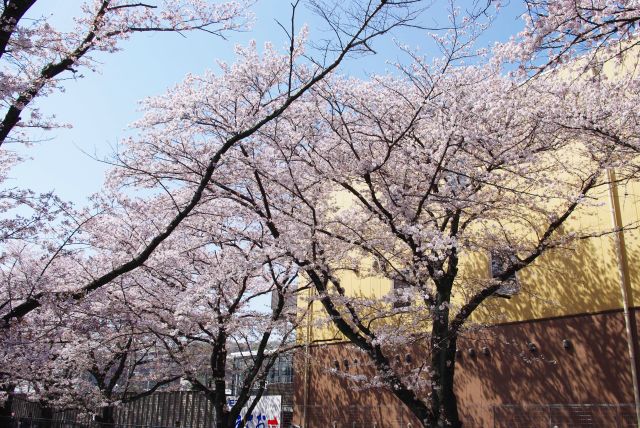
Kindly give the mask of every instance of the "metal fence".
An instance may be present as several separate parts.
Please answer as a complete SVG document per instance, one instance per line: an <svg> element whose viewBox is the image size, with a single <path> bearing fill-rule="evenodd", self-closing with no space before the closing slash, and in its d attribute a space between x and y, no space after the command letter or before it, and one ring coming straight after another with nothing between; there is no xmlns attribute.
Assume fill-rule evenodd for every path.
<svg viewBox="0 0 640 428"><path fill-rule="evenodd" d="M502 405L493 407L493 413L494 427L531 428L591 428L602 427L633 428L637 427L637 419L634 405L630 404L565 404L563 405Z"/></svg>
<svg viewBox="0 0 640 428"><path fill-rule="evenodd" d="M56 420L37 418L0 417L0 427L5 428L149 428L146 426L136 425L108 424L100 423L95 421L85 422L77 422L65 420ZM172 426L163 427L159 426L155 426L152 428L177 428Z"/></svg>
<svg viewBox="0 0 640 428"><path fill-rule="evenodd" d="M174 392L158 392L129 403L125 403L114 408L113 419L116 427L131 428L137 427L170 428L209 428L215 425L213 405L202 393L195 391L176 391ZM92 416L80 410L67 410L53 412L53 428L73 428L103 426L109 426L94 421ZM13 421L24 422L28 420L38 421L38 428L48 426L42 418L42 408L36 403L15 398L12 408L14 415Z"/></svg>
<svg viewBox="0 0 640 428"><path fill-rule="evenodd" d="M55 412L53 420L41 419L41 408L35 403L17 399L12 406L16 417L0 419L0 427L15 428L210 428L215 425L212 406L202 393L192 391L158 392L132 403L128 403L114 409L114 425L100 424L89 416L78 411ZM607 428L611 427L626 428L636 427L635 407L631 404L557 404L545 405L522 405L473 406L460 409L464 412L465 428ZM299 406L296 410L298 421L306 420L306 428L419 428L420 425L406 407L398 404L383 406L366 406L354 404L338 405L319 405Z"/></svg>
<svg viewBox="0 0 640 428"><path fill-rule="evenodd" d="M464 407L462 416L465 428L631 428L637 428L635 407L631 404L552 404L550 405L505 405ZM300 406L297 411L300 422L306 418L306 428L420 428L418 421L402 405L382 406L364 406L355 404L353 405L330 406L318 405Z"/></svg>
<svg viewBox="0 0 640 428"><path fill-rule="evenodd" d="M215 412L212 404L201 391L174 391L172 392L157 392L128 403L121 404L113 409L114 428L210 428L215 427ZM79 428L110 427L109 425L97 423L89 412L81 410L69 410L53 411L53 417L50 422L45 417L39 404L15 397L12 404L12 410L14 417L10 420L0 421L0 428L11 425L12 428L27 426L31 428ZM275 384L269 388L271 393L282 396L282 410L276 419L281 422L277 428L289 428L291 423L293 406L293 393L290 385L279 385ZM25 425L28 420L33 421L30 425Z"/></svg>

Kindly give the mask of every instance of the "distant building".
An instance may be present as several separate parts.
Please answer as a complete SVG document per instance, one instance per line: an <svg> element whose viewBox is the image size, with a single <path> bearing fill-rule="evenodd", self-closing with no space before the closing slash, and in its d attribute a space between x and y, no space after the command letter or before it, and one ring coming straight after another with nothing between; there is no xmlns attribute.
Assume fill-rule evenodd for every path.
<svg viewBox="0 0 640 428"><path fill-rule="evenodd" d="M281 428L290 428L293 414L293 384L294 380L293 361L293 354L282 354L277 357L275 362L268 373L266 381L266 388L263 394L265 396L276 395L281 396ZM230 363L232 368L227 379L227 385L230 385L229 396L234 397L238 395L245 375L251 363L252 354L247 351L242 352L234 352L229 355ZM258 384L255 389L251 391L251 395L257 392Z"/></svg>

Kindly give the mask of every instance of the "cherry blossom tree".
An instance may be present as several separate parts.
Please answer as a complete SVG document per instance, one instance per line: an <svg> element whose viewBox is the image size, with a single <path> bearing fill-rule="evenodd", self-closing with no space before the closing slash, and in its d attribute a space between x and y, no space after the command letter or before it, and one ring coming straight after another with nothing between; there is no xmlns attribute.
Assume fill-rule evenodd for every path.
<svg viewBox="0 0 640 428"><path fill-rule="evenodd" d="M244 405L255 406L265 388L267 373L280 354L295 348L291 337L297 324L295 309L284 304L294 299L296 273L272 247L270 234L264 240L259 229L245 223L216 197L200 208L207 214L194 215L142 267L95 291L91 299L52 299L39 310L3 331L2 384L28 390L30 398L37 400L47 409L79 408L96 414L102 423L113 423L113 409L121 403L133 401L166 386L177 386L176 379L186 379L213 402L219 426L232 427ZM4 262L13 266L13 271L5 271L6 279L12 282L12 291L29 290L39 281L50 287L73 287L92 275L93 265L129 256L134 239L144 240L143 234L154 234L153 220L163 212L153 210L135 211L136 204L128 202L129 211L113 210L88 219L82 231L66 244L65 252L52 258L28 257L24 254L6 255ZM228 346L252 353L236 404L226 411L225 378L231 370L227 363ZM275 306L262 310L253 302L274 293ZM73 250L77 246L91 247L91 256ZM211 372L213 384L202 381L202 374ZM111 235L104 241L107 230Z"/></svg>
<svg viewBox="0 0 640 428"><path fill-rule="evenodd" d="M43 300L54 297L77 301L121 276L143 265L153 253L179 226L183 221L196 212L210 181L229 150L260 131L266 125L289 109L297 100L338 67L345 58L355 52L368 51L373 40L395 28L411 23L420 11L414 7L418 1L383 1L379 2L356 2L343 5L336 4L332 14L327 14L327 20L339 31L339 35L324 46L319 57L304 56L303 43L294 33L295 27L289 33L291 44L288 54L279 54L269 45L261 57L255 47L239 50L239 62L232 66L223 66L221 75L208 74L203 77L189 76L187 81L166 96L148 100L147 105L149 112L139 124L141 129L149 129L137 151L158 144L166 145L168 151L181 141L173 139L177 132L195 120L211 126L212 131L201 140L200 155L178 187L166 186L160 175L135 178L140 185L149 186L150 182L168 191L164 198L155 198L153 203L165 203L168 208L157 218L166 221L161 226L156 219L148 224L154 231L154 235L146 235L135 247L127 242L127 257L118 259L121 263L116 265L113 260L91 265L91 279L73 289L67 285L61 290L36 291L16 299L6 300L2 316L3 328L41 307ZM214 90L219 98L219 109L202 111L202 117L194 116L192 105L198 90L197 85ZM130 202L136 209L142 211L151 203L149 199ZM335 21L336 16L349 16L347 22ZM122 158L125 166L134 167L133 161ZM171 105L170 118L162 109ZM100 274L92 269L98 266L101 270ZM349 10L343 14L339 12L345 8Z"/></svg>
<svg viewBox="0 0 640 428"><path fill-rule="evenodd" d="M433 88L430 75L413 75L415 87L384 77L373 83L338 82L326 96L330 107L324 115L332 134L314 144L306 164L337 185L332 191L348 194L351 207L341 210L334 204L324 221L308 220L309 226L348 245L347 250L359 250L374 259L379 273L404 285L400 293L390 295L390 306L372 312L372 304L350 299L341 283L341 271L357 268L348 258L333 260L330 241L322 244L313 263L323 268L306 270L320 295L319 299L340 332L369 354L375 364L379 378L427 426L460 426L454 387L457 340L473 312L488 298L499 294L518 271L532 264L541 254L560 245L566 245L568 238L557 231L599 183L607 156L592 160L588 151L572 146L570 155L584 163L570 168L560 162L562 149L569 150L567 138L561 138L560 129L540 120L540 99L525 91L513 90L513 84L485 70L472 67L448 71ZM427 353L421 384L399 370L392 357L394 351L382 344L414 342L422 336ZM475 278L463 269L462 260L476 253L490 254L504 261L492 278ZM379 329L373 321L395 316L409 318L408 326L428 325L429 338L411 328L388 328L383 322ZM566 171L567 178L553 181L544 171ZM301 203L312 204L300 193ZM426 95L420 88L429 88L430 93ZM404 94L391 101L392 94Z"/></svg>
<svg viewBox="0 0 640 428"><path fill-rule="evenodd" d="M498 52L506 58L520 63L523 70L529 70L537 74L552 68L556 68L578 57L582 57L581 66L585 70L616 58L620 59L630 53L635 57L637 49L638 23L640 19L640 5L635 1L615 1L605 0L591 1L573 0L563 1L525 0L526 12L523 16L525 28L509 42L499 46Z"/></svg>
<svg viewBox="0 0 640 428"><path fill-rule="evenodd" d="M3 363L3 371L0 376L0 384L11 394L16 386L31 399L39 402L43 408L43 417L51 416L53 409L77 409L98 414L98 419L107 422L112 418L113 405L136 400L179 378L181 373L161 358L163 348L132 312L128 310L127 299L133 297L136 284L131 278L125 278L113 287L97 293L96 300L78 302L62 301L50 301L42 312L2 331L3 348L0 357ZM3 262L12 266L11 270L2 271L4 278L16 293L34 286L39 281L52 281L48 274L64 276L74 274L69 268L73 260L70 254L62 254L54 258L27 258L25 253L5 253ZM9 411L11 402L4 407Z"/></svg>
<svg viewBox="0 0 640 428"><path fill-rule="evenodd" d="M430 64L422 60L402 69L404 77L378 76L367 82L332 77L302 100L295 112L271 123L253 142L236 149L235 164L225 165L235 171L213 181L242 209L247 209L260 219L313 285L330 321L340 333L368 355L377 373L369 385L388 387L425 426L460 426L454 386L457 339L475 324L469 320L479 307L490 304L490 298L510 295L517 272L534 264L544 253L568 246L576 240L609 232L598 230L567 231L573 214L590 206L602 185L605 168L619 164L619 147L599 145L599 136L563 125L562 120L572 115L570 95L547 80L522 86L491 66L453 66L455 48L445 60ZM402 288L381 301L348 293L341 280L354 271L359 276L382 275L402 284ZM412 371L394 360L398 346L419 346L427 357ZM488 258L496 260L492 277L465 269L464 260Z"/></svg>
<svg viewBox="0 0 640 428"><path fill-rule="evenodd" d="M414 19L413 1L358 2L346 27L329 8L321 9L337 35L320 57L309 59L305 30L288 29L290 51L281 55L272 45L239 47L236 64L221 64L221 72L189 77L166 94L145 101L146 115L137 123L142 135L125 141L108 184L110 195L97 198L95 208L64 224L55 241L14 246L2 266L10 284L2 293L3 335L19 334L29 321L48 318L59 309L85 305L126 283L131 285L120 299L130 313L141 315L135 326L161 343L171 373L176 368L215 403L219 426L229 426L249 399L249 390L262 382L277 352L284 350L292 328L282 309L298 270L314 289L330 323L368 357L376 373L366 383L387 386L425 426L461 426L454 388L457 341L474 323L470 319L479 307L490 306L492 297L507 296L514 285L514 276L545 254L607 230L566 231L577 210L588 209L603 182L602 172L609 167L629 167L627 152L636 148L635 115L629 111L622 122L616 118L616 99L631 107L636 99L604 80L571 82L557 78L533 79L526 84L482 58L467 66L478 31L467 19L435 37L446 57L430 61L410 52L414 62L398 66L398 72L362 80L334 75L339 64L353 51L370 50L372 39ZM258 344L240 404L225 412L223 399L228 343L241 340ZM342 282L346 275L386 277L403 285L381 301L348 293ZM394 347L417 346L426 352L418 368L408 370L395 361ZM275 289L279 304L269 313L254 313L249 302ZM128 346L126 341L112 341L111 353L100 358L102 383L109 384L107 365ZM484 260L494 258L493 276L477 275L464 266L465 260ZM198 380L197 368L207 362L216 378L213 387ZM607 100L602 109L588 108L598 99Z"/></svg>
<svg viewBox="0 0 640 428"><path fill-rule="evenodd" d="M164 345L173 364L181 368L184 378L190 382L195 390L202 391L212 403L215 410L217 427L235 427L242 408L246 406L253 409L265 390L267 374L281 353L293 349L292 333L297 328L295 309L284 305L294 299L295 271L262 254L262 250L254 245L247 246L229 241L215 244L216 250L191 252L193 273L187 278L179 278L174 274L171 279L179 289L167 300L167 292L154 291L156 301L151 304L152 312L144 308L150 305L141 298L137 303L146 314L148 326ZM228 350L233 349L245 350L247 366L233 406L227 409L226 380L231 372ZM275 304L271 309L261 309L255 300L272 295L276 295ZM203 372L210 373L212 382L205 382L201 376Z"/></svg>

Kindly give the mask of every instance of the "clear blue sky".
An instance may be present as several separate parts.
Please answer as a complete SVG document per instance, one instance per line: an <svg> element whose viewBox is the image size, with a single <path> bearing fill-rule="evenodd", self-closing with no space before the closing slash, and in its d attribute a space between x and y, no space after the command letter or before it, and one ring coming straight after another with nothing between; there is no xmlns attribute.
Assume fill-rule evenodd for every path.
<svg viewBox="0 0 640 428"><path fill-rule="evenodd" d="M260 45L266 41L273 41L276 46L284 46L284 34L274 21L288 22L290 14L289 0L259 0L254 9L256 17L252 31L232 34L227 41L202 33L191 33L185 37L175 34L137 34L121 45L122 50L114 54L101 54L94 57L102 64L97 74L84 69L84 78L66 81L64 92L57 92L45 98L38 99L38 105L44 114L55 114L60 122L73 124L73 128L39 132L33 137L46 140L22 152L33 158L13 169L11 184L34 189L40 192L54 190L64 199L82 205L89 195L99 190L107 167L90 156L108 157L119 140L131 132L127 126L141 116L137 102L146 97L161 94L169 87L181 81L187 73L200 73L209 68L216 69L216 59L233 61L233 44L245 44L253 38ZM342 72L359 75L383 71L388 68L384 61L399 59L391 39L373 46L379 51L377 56L352 60L343 67ZM511 0L502 10L492 29L484 36L484 42L503 40L518 32L522 26L519 16L522 12L521 1ZM63 25L78 13L80 0L38 2L33 15L50 15L53 22ZM411 46L421 46L426 56L430 45L424 31L404 30L391 36ZM446 16L447 3L435 0L430 11L422 17L424 25L430 25ZM309 23L311 38L321 36L318 20L303 9L297 21ZM462 8L472 0L461 1Z"/></svg>

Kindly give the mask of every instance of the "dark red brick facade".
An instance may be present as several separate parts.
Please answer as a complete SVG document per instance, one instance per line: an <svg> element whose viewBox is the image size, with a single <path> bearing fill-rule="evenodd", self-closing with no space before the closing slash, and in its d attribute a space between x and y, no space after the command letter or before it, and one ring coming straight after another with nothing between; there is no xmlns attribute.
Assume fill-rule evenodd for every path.
<svg viewBox="0 0 640 428"><path fill-rule="evenodd" d="M601 313L499 325L468 335L460 340L456 371L456 386L460 411L465 427L574 426L579 423L589 423L594 427L635 426L635 415L628 346L623 315L620 310ZM417 427L418 423L404 406L386 389L361 388L357 383L337 375L331 370L337 363L342 371L348 365L349 374L368 376L372 370L365 364L364 355L345 343L310 347L307 369L305 352L296 355L294 423L307 428L348 427ZM398 352L397 361L408 366L420 364L426 353L415 350ZM635 311L636 318L640 321L640 312Z"/></svg>

